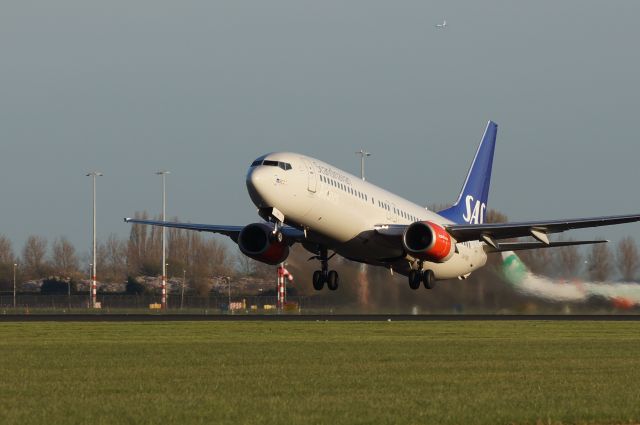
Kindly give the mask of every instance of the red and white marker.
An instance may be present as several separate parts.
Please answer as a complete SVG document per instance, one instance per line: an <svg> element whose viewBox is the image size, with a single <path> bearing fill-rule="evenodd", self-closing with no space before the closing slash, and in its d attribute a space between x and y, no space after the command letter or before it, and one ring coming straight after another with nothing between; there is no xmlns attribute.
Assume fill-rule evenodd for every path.
<svg viewBox="0 0 640 425"><path fill-rule="evenodd" d="M284 266L282 263L277 269L277 305L278 309L283 309L286 299L286 277L289 281L293 281L293 277Z"/></svg>

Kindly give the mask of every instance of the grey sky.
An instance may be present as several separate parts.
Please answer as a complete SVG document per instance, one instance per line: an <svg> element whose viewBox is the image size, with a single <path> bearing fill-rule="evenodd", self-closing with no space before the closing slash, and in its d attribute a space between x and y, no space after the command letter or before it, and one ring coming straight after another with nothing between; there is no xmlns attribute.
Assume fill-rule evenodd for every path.
<svg viewBox="0 0 640 425"><path fill-rule="evenodd" d="M83 175L92 168L106 173L98 180L99 238L115 232L124 237L130 229L121 219L137 210L160 211L161 181L153 172L161 167L172 171L168 179L168 214L196 222L243 224L258 220L244 188L245 169L254 158L268 151L289 150L313 155L357 174L359 163L354 151L362 147L375 154L366 164L369 180L423 204L454 201L487 120L491 118L500 124L490 203L514 220L560 218L638 212L637 179L640 56L636 45L640 37L640 1L561 1L315 1L165 1L9 0L2 3L0 18L0 138L0 196L3 206L3 233L11 238L19 251L29 233L53 238L65 234L83 251L90 246L90 180ZM634 224L587 232L587 236L604 235L615 239L625 234L639 235L640 227ZM450 25L444 32L433 27L445 17Z"/></svg>

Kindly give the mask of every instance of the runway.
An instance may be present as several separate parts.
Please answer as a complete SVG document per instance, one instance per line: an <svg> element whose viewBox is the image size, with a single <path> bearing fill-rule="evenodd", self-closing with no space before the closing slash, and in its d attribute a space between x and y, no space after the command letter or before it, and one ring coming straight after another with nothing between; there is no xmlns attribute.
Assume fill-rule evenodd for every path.
<svg viewBox="0 0 640 425"><path fill-rule="evenodd" d="M527 321L617 321L621 322L640 321L640 315L493 315L475 314L463 315L435 314L431 315L381 314L362 315L356 314L315 315L276 314L270 315L249 315L243 314L229 315L155 314L47 314L13 315L0 315L0 322L152 322L168 321L172 322L187 321L219 321L269 321L273 322L284 321L312 321L348 321L365 322L398 321L406 322L417 321Z"/></svg>

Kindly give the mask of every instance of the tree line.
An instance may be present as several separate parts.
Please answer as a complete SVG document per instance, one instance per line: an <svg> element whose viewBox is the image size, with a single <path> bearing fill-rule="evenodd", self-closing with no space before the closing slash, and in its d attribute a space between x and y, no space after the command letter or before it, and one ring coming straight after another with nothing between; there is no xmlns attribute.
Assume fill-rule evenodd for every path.
<svg viewBox="0 0 640 425"><path fill-rule="evenodd" d="M186 278L187 284L203 295L209 292L210 278L214 276L261 276L270 279L273 275L273 268L245 257L238 250L229 250L227 245L219 240L202 233L179 229L167 229L167 268L169 277ZM605 281L620 277L623 281L635 281L640 265L640 259L637 246L633 238L628 235L613 247L606 244L595 244L585 249L586 253L577 246L523 251L518 253L533 272L559 278L573 279L583 273L592 281ZM89 252L80 253L66 237L58 237L50 243L42 236L30 235L18 255L15 251L11 240L0 234L0 290L12 290L14 264L18 264L16 275L18 282L55 276L65 279L83 280L90 276L89 265L91 256ZM99 281L124 283L139 276L160 276L162 272L161 258L162 236L161 228L132 223L128 239L112 234L97 244L97 272ZM307 262L308 252L295 248L288 262L300 276L299 282L305 282L317 265L313 262ZM499 265L500 256L490 256L488 268L479 270L470 277L477 284L479 295L485 285L490 285L495 276L490 264ZM346 269L340 293L349 292L349 280L359 281L363 279L358 273L359 265L336 259L334 263ZM507 216L491 209L486 216L486 222L507 222ZM386 270L369 267L366 272L372 280L386 278ZM361 297L371 289L355 288L353 298ZM299 284L298 288L303 293L315 293L303 284ZM145 219L150 218L146 212L136 213L135 218Z"/></svg>
<svg viewBox="0 0 640 425"><path fill-rule="evenodd" d="M238 252L230 252L226 244L205 234L181 229L166 229L167 273L169 277L186 278L188 284L199 292L206 293L209 289L209 279L214 276L259 275L273 272L259 263L244 256ZM32 235L28 237L19 253L15 251L11 240L0 234L0 290L10 290L13 286L14 263L18 282L48 278L54 276L63 280L76 280L89 279L91 256L89 251L81 252L65 237L59 237L50 242L42 236ZM162 276L162 229L158 227L132 224L128 239L112 234L97 244L97 277L99 282L108 283L114 282L123 283L140 276ZM145 219L150 218L146 212L134 214L136 218Z"/></svg>

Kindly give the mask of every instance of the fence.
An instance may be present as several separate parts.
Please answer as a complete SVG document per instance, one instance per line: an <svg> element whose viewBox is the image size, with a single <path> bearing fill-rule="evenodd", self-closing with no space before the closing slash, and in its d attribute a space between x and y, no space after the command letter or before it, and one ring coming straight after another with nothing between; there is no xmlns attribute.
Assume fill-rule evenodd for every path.
<svg viewBox="0 0 640 425"><path fill-rule="evenodd" d="M247 311L267 311L276 307L277 296L237 296L229 297L220 295L205 297L190 295L181 296L173 294L168 296L168 309L174 311L181 310L194 310L227 312L231 300L232 307L238 303L244 304ZM54 310L73 309L89 309L90 302L88 294L54 295L28 294L17 294L15 304L17 309L50 309ZM151 304L160 303L160 295L110 294L102 294L98 293L97 298L102 310L119 309L149 309ZM287 302L291 305L296 305L300 308L324 309L331 307L324 300L316 297L289 296ZM13 294L0 294L0 309L12 309L14 304Z"/></svg>

